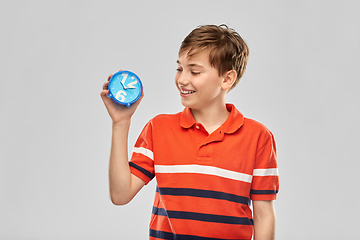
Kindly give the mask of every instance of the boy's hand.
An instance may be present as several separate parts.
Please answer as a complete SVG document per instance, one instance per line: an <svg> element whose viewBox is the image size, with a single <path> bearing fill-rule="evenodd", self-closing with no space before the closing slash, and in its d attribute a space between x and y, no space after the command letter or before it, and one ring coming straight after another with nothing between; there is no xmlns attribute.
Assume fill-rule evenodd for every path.
<svg viewBox="0 0 360 240"><path fill-rule="evenodd" d="M109 80L111 79L112 75L113 74L111 74L103 85L103 89L100 95L104 103L109 114L112 119L114 125L115 124L120 123L120 122L125 120L129 121L131 118L142 99L144 95L144 91L143 91L141 96L138 101L134 103L129 107L124 106L117 104L112 100L108 97L109 92L108 88Z"/></svg>

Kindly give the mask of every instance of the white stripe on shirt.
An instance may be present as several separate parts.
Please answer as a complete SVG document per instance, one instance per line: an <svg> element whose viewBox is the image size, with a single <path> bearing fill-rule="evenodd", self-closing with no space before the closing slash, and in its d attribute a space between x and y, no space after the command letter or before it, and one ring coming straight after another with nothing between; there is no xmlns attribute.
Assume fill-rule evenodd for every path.
<svg viewBox="0 0 360 240"><path fill-rule="evenodd" d="M153 152L150 150L142 147L136 148L138 147L134 147L133 150L133 152L142 154L146 156L152 160L154 160Z"/></svg>
<svg viewBox="0 0 360 240"><path fill-rule="evenodd" d="M204 174L222 177L225 178L241 181L251 183L252 179L252 175L237 172L219 168L211 166L197 165L155 165L155 173L191 173Z"/></svg>
<svg viewBox="0 0 360 240"><path fill-rule="evenodd" d="M280 175L278 173L278 168L271 168L267 169L254 169L253 174L253 176L276 176Z"/></svg>

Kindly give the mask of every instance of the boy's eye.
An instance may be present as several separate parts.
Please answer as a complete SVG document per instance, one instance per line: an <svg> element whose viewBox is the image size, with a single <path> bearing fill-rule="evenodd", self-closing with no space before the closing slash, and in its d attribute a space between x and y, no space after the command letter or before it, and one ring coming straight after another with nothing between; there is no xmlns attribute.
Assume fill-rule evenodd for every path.
<svg viewBox="0 0 360 240"><path fill-rule="evenodd" d="M199 75L201 73L199 72L190 72L194 75Z"/></svg>
<svg viewBox="0 0 360 240"><path fill-rule="evenodd" d="M183 70L179 68L176 69L177 72L181 72Z"/></svg>

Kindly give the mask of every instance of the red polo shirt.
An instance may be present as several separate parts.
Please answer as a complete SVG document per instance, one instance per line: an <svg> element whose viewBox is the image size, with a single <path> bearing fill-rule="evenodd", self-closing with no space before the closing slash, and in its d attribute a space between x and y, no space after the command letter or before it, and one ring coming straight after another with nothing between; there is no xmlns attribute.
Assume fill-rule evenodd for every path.
<svg viewBox="0 0 360 240"><path fill-rule="evenodd" d="M253 120L246 118L232 105L228 104L227 108L230 114L227 120L219 128L209 135L203 126L195 121L189 108L185 108L182 112L171 115L159 115L148 122L136 142L130 163L132 173L142 179L146 184L156 176L157 186L150 226L150 239L251 239L253 230L252 212L249 206L250 200L275 200L279 187L279 183L276 156L276 149L273 135L265 126Z"/></svg>

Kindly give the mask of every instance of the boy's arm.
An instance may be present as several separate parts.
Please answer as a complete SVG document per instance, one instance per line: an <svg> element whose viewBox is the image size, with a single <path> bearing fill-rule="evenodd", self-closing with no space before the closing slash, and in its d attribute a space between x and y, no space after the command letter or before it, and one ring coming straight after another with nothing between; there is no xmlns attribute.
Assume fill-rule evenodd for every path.
<svg viewBox="0 0 360 240"><path fill-rule="evenodd" d="M142 180L131 173L128 160L128 134L130 125L130 121L124 121L112 125L112 139L110 156L109 167L109 184L111 200L115 205L122 205L126 204L131 201L138 192L145 184Z"/></svg>
<svg viewBox="0 0 360 240"><path fill-rule="evenodd" d="M143 181L131 173L128 160L128 134L130 126L131 118L140 102L143 96L129 108L125 106L120 106L112 101L108 96L108 85L111 75L110 75L107 82L104 83L103 90L100 95L105 105L112 120L112 138L109 167L109 183L111 200L116 205L123 205L129 202L145 184Z"/></svg>
<svg viewBox="0 0 360 240"><path fill-rule="evenodd" d="M276 219L275 210L274 206L273 201L253 201L254 223L254 240L274 240L275 238L275 233Z"/></svg>

